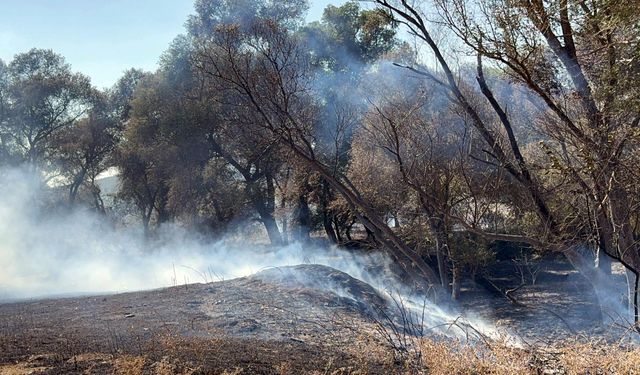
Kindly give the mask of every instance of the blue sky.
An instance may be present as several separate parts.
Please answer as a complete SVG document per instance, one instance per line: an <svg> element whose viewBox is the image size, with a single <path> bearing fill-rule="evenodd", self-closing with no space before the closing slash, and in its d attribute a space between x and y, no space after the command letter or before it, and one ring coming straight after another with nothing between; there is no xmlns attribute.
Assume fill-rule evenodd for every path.
<svg viewBox="0 0 640 375"><path fill-rule="evenodd" d="M193 7L193 0L0 0L0 59L9 62L16 53L24 52L34 47L51 49L63 55L75 71L79 71L91 77L93 84L100 88L111 86L119 78L123 71L131 67L154 70L159 56L174 37L183 31L183 26ZM310 0L309 20L318 20L326 4L341 4L345 0Z"/></svg>

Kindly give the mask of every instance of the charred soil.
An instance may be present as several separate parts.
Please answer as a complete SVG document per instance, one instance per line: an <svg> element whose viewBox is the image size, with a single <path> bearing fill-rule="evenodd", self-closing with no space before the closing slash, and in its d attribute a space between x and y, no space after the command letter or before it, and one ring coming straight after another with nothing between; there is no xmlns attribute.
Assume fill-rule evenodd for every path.
<svg viewBox="0 0 640 375"><path fill-rule="evenodd" d="M448 339L441 337L426 342L416 338L412 357L393 348L381 330L379 313L389 308L390 299L369 285L335 269L316 264L269 269L249 277L204 284L192 284L151 291L88 297L36 300L0 304L0 374L44 373L148 373L152 374L195 373L293 374L306 373L332 374L349 373L387 374L419 369L436 373L444 365L434 362L438 356L449 357L452 363L480 372L487 363L466 363L459 358L467 349L442 349L465 344L460 337ZM460 303L462 314L475 314L491 323L500 322L521 340L524 346L505 350L511 364L519 363L524 366L497 372L504 373L566 371L562 351L553 345L565 338L583 336L580 345L587 345L594 340L614 337L612 329L594 321L593 306L584 281L558 266L547 265L537 283L518 290L516 297L524 303L517 306L499 293L515 281L493 274L490 287L496 288L496 293L489 293L482 283L466 285L465 296ZM483 359L483 349L469 349L475 352L470 358ZM616 350L638 354L617 342ZM493 353L494 362L501 360Z"/></svg>

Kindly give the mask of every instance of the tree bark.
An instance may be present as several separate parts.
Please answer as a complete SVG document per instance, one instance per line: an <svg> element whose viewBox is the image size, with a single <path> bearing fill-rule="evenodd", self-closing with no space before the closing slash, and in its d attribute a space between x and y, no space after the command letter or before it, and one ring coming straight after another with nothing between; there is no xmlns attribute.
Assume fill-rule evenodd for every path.
<svg viewBox="0 0 640 375"><path fill-rule="evenodd" d="M294 213L294 218L293 231L294 239L298 241L305 242L310 239L311 214L307 200L306 194L300 194L298 197L298 201L296 209Z"/></svg>
<svg viewBox="0 0 640 375"><path fill-rule="evenodd" d="M459 298L460 294L461 284L461 271L460 267L458 263L454 261L453 263L452 261L452 278L451 295L451 299L455 301Z"/></svg>
<svg viewBox="0 0 640 375"><path fill-rule="evenodd" d="M245 180L247 181L247 189L252 199L252 203L257 212L260 217L260 222L262 222L264 226L271 244L277 246L282 245L283 242L281 233L274 216L275 208L275 188L272 176L267 175L265 178L265 187L264 192L260 186L260 180L256 181L253 177L245 176Z"/></svg>
<svg viewBox="0 0 640 375"><path fill-rule="evenodd" d="M448 252L448 235L445 229L443 221L441 218L433 216L429 218L429 224L431 231L431 233L435 240L435 247L440 283L446 293L450 293L449 278L449 273L446 260Z"/></svg>
<svg viewBox="0 0 640 375"><path fill-rule="evenodd" d="M331 196L329 188L323 180L320 189L320 206L322 217L323 223L323 227L328 237L334 244L339 244L338 237L332 225L332 215L328 206L331 198Z"/></svg>
<svg viewBox="0 0 640 375"><path fill-rule="evenodd" d="M261 215L261 220L267 232L270 241L272 245L282 245L282 239L281 234L276 221L272 214L263 212Z"/></svg>

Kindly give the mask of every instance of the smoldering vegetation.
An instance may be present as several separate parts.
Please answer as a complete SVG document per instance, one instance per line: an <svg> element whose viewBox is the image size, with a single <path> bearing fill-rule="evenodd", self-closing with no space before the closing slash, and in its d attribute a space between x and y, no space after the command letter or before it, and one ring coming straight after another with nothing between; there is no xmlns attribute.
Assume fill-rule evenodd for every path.
<svg viewBox="0 0 640 375"><path fill-rule="evenodd" d="M3 264L10 265L1 276L3 298L28 298L77 293L122 292L179 285L191 282L210 282L251 275L267 268L308 263L323 263L368 280L374 277L364 275L366 264L388 267L391 262L381 253L370 254L371 261L364 262L364 257L338 249L322 248L310 244L305 246L297 243L276 248L237 240L230 237L212 240L177 225L164 225L155 232L152 238L146 237L140 228L120 226L91 210L55 205L53 188L42 183L38 175L23 168L12 168L2 170L2 256Z"/></svg>
<svg viewBox="0 0 640 375"><path fill-rule="evenodd" d="M97 314L106 326L126 330L126 319L136 318L121 347L108 340L99 344L131 354L139 337L153 340L142 316L163 329L167 320L177 327L169 333L182 339L250 331L241 340L291 340L309 351L308 339L333 354L344 349L321 344L332 329L345 334L337 342L360 341L346 320L376 338L376 347L391 356L392 370L423 371L431 366L449 368L421 356L426 348L452 358L476 355L467 365L480 372L499 362L504 373L613 369L623 371L637 365L633 348L640 318L638 272L640 268L637 160L640 119L637 14L632 4L551 2L536 4L501 1L429 1L420 6L404 1L351 2L326 8L320 21L305 24L306 1L197 0L183 32L166 49L155 72L128 69L112 88L100 91L52 50L32 49L0 65L0 256L4 269L0 276L0 299L28 301L0 304L0 311L28 313L32 320L1 319L9 361L25 355L15 343L40 338L39 351L54 341L37 335L43 329L53 337L66 337L65 326L45 328L47 319L61 323L70 306L78 307L77 323ZM608 365L567 363L560 354L537 351L570 340L615 352L622 360L616 368L610 357L597 356ZM113 333L76 324L66 328L96 338ZM57 301L39 298L98 293L106 295ZM167 311L155 317L145 307L166 304ZM291 319L283 302L288 300L298 311ZM155 291L109 296L105 294L151 289ZM525 364L513 360L518 354L529 358ZM334 323L325 331L309 328Z"/></svg>
<svg viewBox="0 0 640 375"><path fill-rule="evenodd" d="M65 206L55 206L54 188L43 183L37 174L24 168L3 169L0 190L2 198L2 263L10 265L0 278L0 290L3 302L126 292L200 283L224 282L231 279L250 276L266 282L313 289L353 301L361 312L377 317L381 312L394 317L401 302L409 315L421 314L419 325L436 331L457 319L470 324L469 319L487 335L495 334L489 326L477 317L464 317L454 310L440 308L402 283L396 276L393 262L382 251L355 252L328 245L293 243L276 247L235 239L231 237L212 240L175 225L162 225L150 239L138 228L121 227L90 210ZM456 327L450 334L461 334Z"/></svg>

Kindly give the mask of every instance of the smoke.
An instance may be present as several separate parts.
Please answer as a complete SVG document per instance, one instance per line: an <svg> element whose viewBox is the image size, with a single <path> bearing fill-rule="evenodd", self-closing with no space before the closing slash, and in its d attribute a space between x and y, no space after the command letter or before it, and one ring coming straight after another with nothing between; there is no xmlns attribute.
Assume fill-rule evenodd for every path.
<svg viewBox="0 0 640 375"><path fill-rule="evenodd" d="M253 244L241 243L228 239L212 242L175 225L163 226L154 240L146 239L142 231L127 227L116 227L104 217L83 209L59 209L47 204L58 192L42 183L39 177L23 169L0 169L0 263L5 266L0 275L0 301L8 300L121 292L159 288L187 283L217 281L251 275L267 268L307 264L322 264L339 270L374 287L383 295L391 296L417 317L424 315L424 327L443 326L459 317L456 313L443 310L420 296L414 295L399 282L388 275L392 262L382 253L358 255L335 248L319 248L296 243L275 249ZM351 292L328 280L309 280L303 284L349 297ZM493 327L474 319L473 326L487 332L494 332Z"/></svg>
<svg viewBox="0 0 640 375"><path fill-rule="evenodd" d="M83 208L61 209L46 203L58 192L42 183L39 177L24 169L13 168L0 171L0 261L4 268L0 275L0 299L28 298L67 294L118 292L157 288L192 282L208 282L250 275L268 267L291 265L321 261L317 255L324 252L327 265L340 266L341 270L357 275L359 264L344 254L336 254L336 249L325 250L305 248L297 243L274 250L258 245L238 243L229 239L210 241L177 225L164 225L153 239L146 239L142 230L134 227L117 227L105 217Z"/></svg>
<svg viewBox="0 0 640 375"><path fill-rule="evenodd" d="M84 209L58 209L46 205L47 199L54 192L31 173L21 169L11 169L0 172L0 262L6 267L0 275L0 299L27 298L67 294L118 292L157 288L190 282L207 282L249 275L267 267L305 263L312 258L313 252L295 244L269 252L264 246L234 243L229 240L210 242L176 225L167 225L161 228L154 239L147 239L140 229L128 227L116 227L104 217Z"/></svg>

